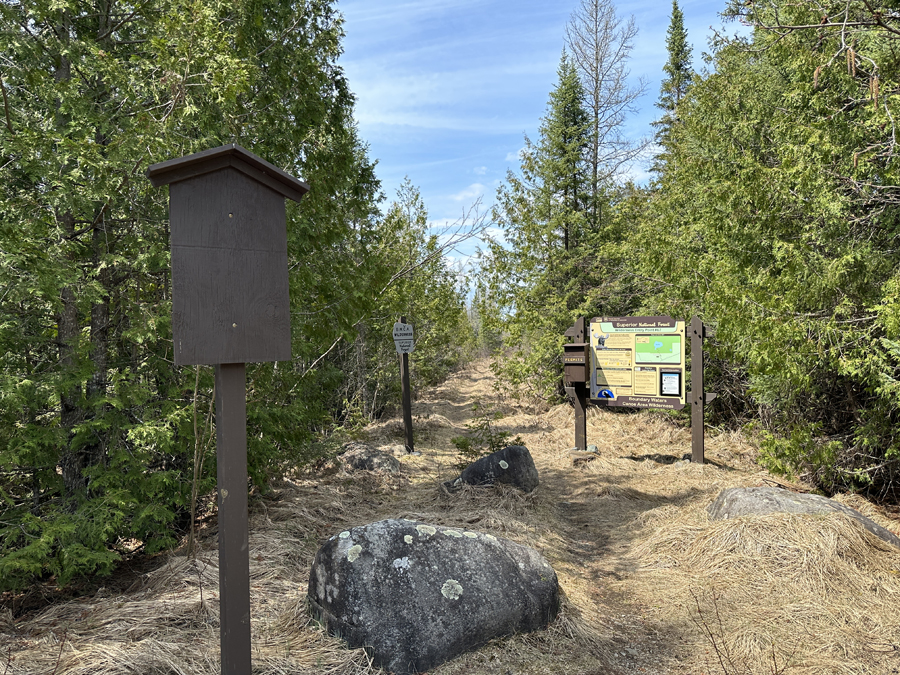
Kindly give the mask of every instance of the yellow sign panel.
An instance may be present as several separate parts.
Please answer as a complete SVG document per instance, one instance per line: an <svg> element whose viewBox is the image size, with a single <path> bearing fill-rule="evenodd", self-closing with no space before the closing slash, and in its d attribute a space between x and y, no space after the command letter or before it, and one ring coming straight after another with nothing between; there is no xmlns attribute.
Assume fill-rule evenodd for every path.
<svg viewBox="0 0 900 675"><path fill-rule="evenodd" d="M591 377L591 398L604 401L611 406L646 408L682 409L685 404L685 323L666 316L651 317L606 317L592 319L590 326Z"/></svg>

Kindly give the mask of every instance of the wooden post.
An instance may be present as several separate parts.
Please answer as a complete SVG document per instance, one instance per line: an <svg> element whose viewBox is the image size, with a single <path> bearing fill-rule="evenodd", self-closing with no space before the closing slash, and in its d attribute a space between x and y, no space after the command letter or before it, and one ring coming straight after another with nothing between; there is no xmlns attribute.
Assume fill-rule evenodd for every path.
<svg viewBox="0 0 900 675"><path fill-rule="evenodd" d="M586 420L586 410L588 405L589 391L587 387L583 384L574 384L575 395L574 399L575 421L575 446L578 450L583 451L587 450Z"/></svg>
<svg viewBox="0 0 900 675"><path fill-rule="evenodd" d="M238 145L232 144L152 165L147 173L154 186L169 185L173 303L172 327L175 365L215 364L219 549L221 674L226 675L251 675L251 650L246 409L246 362L290 361L291 353L289 286L285 198L300 201L310 187Z"/></svg>
<svg viewBox="0 0 900 675"><path fill-rule="evenodd" d="M413 431L411 409L411 397L409 372L408 353L403 352L400 356L400 369L402 393L402 403L406 440L405 448L407 453L414 453ZM400 323L406 323L406 316L400 316Z"/></svg>
<svg viewBox="0 0 900 675"><path fill-rule="evenodd" d="M251 671L251 636L250 613L247 445L246 420L246 378L245 363L215 365L218 503L221 675L249 675Z"/></svg>
<svg viewBox="0 0 900 675"><path fill-rule="evenodd" d="M589 364L585 364L581 367L573 367L570 373L566 365L567 373L566 379L570 385L566 387L567 394L573 399L574 407L574 421L575 449L585 451L587 447L586 424L586 411L589 401L590 383L586 380L589 369ZM572 343L586 343L588 339L588 322L582 317L576 320L573 326L565 332L565 337L570 338Z"/></svg>
<svg viewBox="0 0 900 675"><path fill-rule="evenodd" d="M704 325L698 316L694 316L691 321L691 416L692 438L692 463L704 464L705 458L704 409L705 405L704 386L703 351Z"/></svg>

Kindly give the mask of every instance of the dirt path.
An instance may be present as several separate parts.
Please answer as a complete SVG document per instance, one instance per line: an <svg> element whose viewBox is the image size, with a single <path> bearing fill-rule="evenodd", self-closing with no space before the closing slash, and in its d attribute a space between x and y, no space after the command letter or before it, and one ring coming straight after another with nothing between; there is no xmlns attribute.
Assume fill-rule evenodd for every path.
<svg viewBox="0 0 900 675"><path fill-rule="evenodd" d="M700 496L698 490L673 490L658 471L660 481L646 481L645 471L638 471L641 454L654 454L674 463L690 450L690 435L660 417L649 419L632 415L600 415L598 410L590 413L589 442L600 446L600 457L571 452L575 425L571 409L564 405L552 409L511 400L494 391L494 378L487 361L480 361L420 398L413 407L418 424L428 431L418 446L425 458L416 462L428 472L429 459L440 466L452 436L466 434L465 424L472 420L473 404L503 413L497 429L521 437L532 453L541 478L541 504L548 513L544 526L556 536L534 537L534 542L553 563L583 630L595 633L587 636L597 656L585 659L582 672L641 672L652 673L681 672L679 646L686 638L652 620L651 610L640 602L629 586L630 577L640 566L631 553L636 522L648 511ZM623 460L607 456L617 454L634 459ZM739 449L748 454L753 450L748 446ZM681 461L680 470L692 470ZM702 492L711 493L716 489L711 486Z"/></svg>
<svg viewBox="0 0 900 675"><path fill-rule="evenodd" d="M502 536L540 550L556 570L564 596L560 615L547 630L496 641L432 670L428 675L697 675L702 674L877 675L900 672L900 553L845 519L775 516L710 523L705 508L722 488L765 484L773 479L750 461L756 450L739 434L718 435L707 439L707 465L697 466L680 459L690 451L690 434L662 413L588 412L588 442L598 445L599 454L572 456L573 412L568 404L550 408L498 396L488 362L478 362L433 390L422 392L413 410L417 456L402 456L400 474L347 471L337 461L299 473L266 496L251 500L250 557L254 675L299 674L372 675L376 673L362 650L350 650L308 619L305 596L310 567L317 548L336 532L384 518L408 518ZM215 520L209 520L200 535L201 551L193 558L182 550L147 561L155 568L66 601L55 601L21 614L0 608L0 674L94 675L218 675L218 565ZM441 485L458 474L453 437L466 434L475 402L504 414L495 427L523 439L538 467L541 485L529 495L505 486L448 493ZM389 450L404 441L402 421L389 418L362 430L360 440ZM898 533L900 521L856 496L838 499Z"/></svg>
<svg viewBox="0 0 900 675"><path fill-rule="evenodd" d="M740 434L727 434L707 438L707 466L697 466L683 460L691 451L690 433L659 412L627 413L590 409L588 419L588 442L599 446L599 456L570 452L574 436L573 412L567 404L548 409L500 397L493 387L494 379L487 362L480 362L418 399L413 410L426 433L421 448L424 455L409 465L438 473L446 472L445 459L450 437L465 433L474 402L503 412L497 428L522 438L532 454L542 480L526 528L510 534L540 549L553 563L569 601L568 610L583 633L581 638L595 658L560 672L681 673L719 672L734 673L777 672L798 659L773 647L770 655L730 647L732 621L716 619L717 612L729 609L712 574L704 576L703 565L717 566L711 554L693 578L690 569L668 574L665 567L678 565L677 559L650 559L658 540L666 537L666 529L693 528L685 539L709 527L704 509L725 487L767 485L779 482L752 462L757 450ZM844 497L844 501L897 531L900 524L858 497ZM890 664L867 658L846 672L896 672ZM809 672L829 672L811 659ZM764 667L753 661L754 655L767 663ZM764 569L767 561L760 554L758 564ZM764 639L755 649L765 651ZM815 557L809 550L797 555ZM759 627L742 627L751 633Z"/></svg>

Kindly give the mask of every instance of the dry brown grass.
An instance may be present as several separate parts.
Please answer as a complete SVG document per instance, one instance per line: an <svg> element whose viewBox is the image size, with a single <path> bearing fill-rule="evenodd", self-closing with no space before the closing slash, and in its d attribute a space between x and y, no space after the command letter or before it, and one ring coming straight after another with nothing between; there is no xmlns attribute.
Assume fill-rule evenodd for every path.
<svg viewBox="0 0 900 675"><path fill-rule="evenodd" d="M456 377L415 404L418 457L404 457L401 476L340 472L331 476L299 474L266 499L252 502L250 546L254 674L329 673L350 675L376 672L362 650L348 650L307 619L305 593L312 558L319 544L335 532L386 517L403 517L490 533L538 548L556 569L564 594L561 613L549 630L497 641L431 671L432 675L491 674L722 673L741 675L773 673L900 673L900 553L844 517L772 516L709 523L704 509L723 487L759 485L771 478L752 464L754 445L737 433L709 438L706 456L716 463L698 467L680 460L690 449L690 434L659 413L621 414L593 409L589 415L589 441L601 448L598 458L575 465L570 454L573 418L569 406L548 408L497 400L484 363ZM100 591L93 596L52 605L16 618L0 609L0 674L218 674L218 570L213 526L195 560L172 554L134 588L118 595ZM507 413L499 428L524 438L534 457L543 483L529 496L510 488L466 489L450 495L440 485L453 476L456 458L449 439L464 432L474 399L492 402ZM387 446L402 442L403 426L389 420L368 429L370 443ZM840 498L880 524L898 531L898 522L857 496Z"/></svg>

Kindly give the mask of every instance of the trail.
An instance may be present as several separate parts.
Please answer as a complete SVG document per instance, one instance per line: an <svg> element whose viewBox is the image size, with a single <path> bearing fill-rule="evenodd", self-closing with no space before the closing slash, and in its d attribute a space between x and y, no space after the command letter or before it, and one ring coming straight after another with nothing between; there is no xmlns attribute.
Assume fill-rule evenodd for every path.
<svg viewBox="0 0 900 675"><path fill-rule="evenodd" d="M451 437L465 433L475 403L503 413L497 429L521 437L531 452L541 477L540 490L552 508L552 520L544 524L555 532L562 548L544 552L553 562L570 597L586 605L580 610L597 631L600 649L605 655L603 666L619 672L679 672L681 656L676 645L686 638L653 619L653 609L640 603L629 582L641 565L631 553L637 526L645 514L667 508L677 508L692 500L714 498L720 488L717 468L692 466L680 459L690 451L690 434L660 415L613 414L594 409L589 412L588 442L599 446L601 456L571 451L574 433L573 411L566 405L549 408L500 395L493 387L495 380L487 361L479 361L432 391L424 392L412 409L420 425L429 431L417 446L424 458L415 462L426 471L445 454ZM750 483L756 470L747 461L754 449L742 439L735 437L724 440L730 449L723 451L731 463L743 465ZM692 476L690 487L666 475L676 472ZM725 445L712 443L710 454L719 457Z"/></svg>
<svg viewBox="0 0 900 675"><path fill-rule="evenodd" d="M488 361L478 361L434 389L421 391L412 411L417 455L402 455L400 474L346 470L337 459L298 470L268 494L251 498L250 531L251 617L254 675L304 674L376 675L364 651L350 649L309 619L305 596L312 559L323 542L340 531L385 518L408 518L506 537L539 550L556 570L563 596L560 614L547 630L498 640L431 670L428 675L698 675L702 674L877 675L900 672L900 552L846 519L773 515L762 518L709 522L705 507L726 487L768 484L776 480L753 462L757 449L738 432L707 436L707 465L694 465L681 458L690 451L690 433L663 412L588 410L588 439L600 452L572 454L574 411L565 403L554 407L497 393ZM217 521L209 517L199 533L200 551L194 560L182 548L122 568L112 578L88 583L68 594L31 593L35 603L0 608L0 671L5 675L59 674L76 675L219 675ZM495 430L521 437L537 465L541 484L529 495L510 487L466 488L450 494L441 485L456 476L459 457L451 439L468 433L475 405L502 413ZM404 427L398 416L362 428L358 439L391 452L404 442ZM900 519L857 496L836 498L897 533Z"/></svg>
<svg viewBox="0 0 900 675"><path fill-rule="evenodd" d="M599 456L571 451L574 439L573 410L566 404L550 408L497 394L488 361L480 361L419 398L413 411L426 429L430 421L447 420L452 426L434 425L424 441L422 467L442 456L452 436L464 433L475 402L503 412L498 429L521 437L533 455L541 480L541 498L548 507L543 525L557 536L531 537L557 569L563 588L580 618L596 632L588 640L602 656L604 672L633 673L760 672L735 656L732 663L721 663L717 650L727 645L728 629L711 617L720 607L710 606L709 589L689 579L672 579L672 592L668 592L666 574L647 575L642 569L649 561L641 557L641 544L654 530L706 524L705 508L725 487L791 483L772 477L753 461L758 450L740 433L708 435L706 446L707 465L699 466L684 460L691 452L691 430L680 427L664 413L647 411L641 413L588 409L588 442L599 447ZM844 501L897 531L900 523L859 497L845 496ZM871 663L858 672L881 672ZM706 618L698 614L691 603L708 611Z"/></svg>

